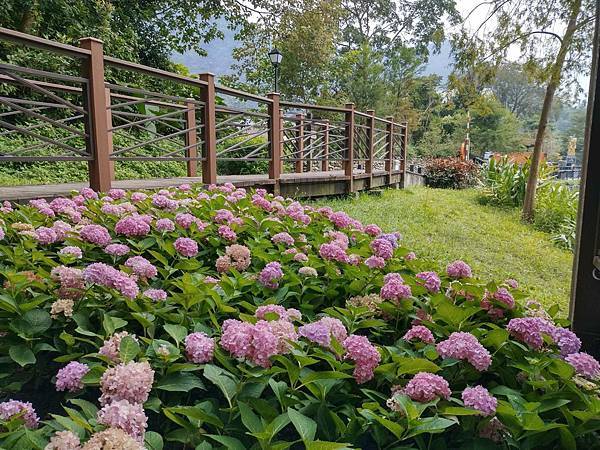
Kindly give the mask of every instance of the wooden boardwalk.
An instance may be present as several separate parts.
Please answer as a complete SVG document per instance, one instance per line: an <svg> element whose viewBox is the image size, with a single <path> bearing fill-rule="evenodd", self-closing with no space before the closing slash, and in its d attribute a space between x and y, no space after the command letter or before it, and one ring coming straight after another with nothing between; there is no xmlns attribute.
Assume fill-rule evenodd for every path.
<svg viewBox="0 0 600 450"><path fill-rule="evenodd" d="M282 174L276 190L274 181L267 174L249 175L234 175L218 176L217 184L231 183L239 187L262 187L286 195L300 197L316 197L326 195L336 195L348 193L349 178L342 169L333 171L321 172L288 173ZM73 182L74 183L38 185L4 186L0 187L0 200L19 201L26 201L37 198L44 198L49 199L67 195L90 185L86 182ZM112 187L130 190L137 190L158 189L186 184L202 184L202 177L179 177L175 178L123 180L113 181ZM402 173L398 170L391 175L383 171L374 172L371 176L363 171L355 171L353 178L354 191L402 184Z"/></svg>

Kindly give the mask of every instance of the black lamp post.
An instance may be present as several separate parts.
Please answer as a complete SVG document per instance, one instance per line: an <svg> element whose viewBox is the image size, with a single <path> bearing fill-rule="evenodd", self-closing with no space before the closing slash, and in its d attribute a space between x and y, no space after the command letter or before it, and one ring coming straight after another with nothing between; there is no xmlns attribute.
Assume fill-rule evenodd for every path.
<svg viewBox="0 0 600 450"><path fill-rule="evenodd" d="M274 68L274 73L275 77L274 82L274 92L279 92L279 87L278 83L279 75L279 67L281 63L283 56L275 47L268 54L271 62Z"/></svg>

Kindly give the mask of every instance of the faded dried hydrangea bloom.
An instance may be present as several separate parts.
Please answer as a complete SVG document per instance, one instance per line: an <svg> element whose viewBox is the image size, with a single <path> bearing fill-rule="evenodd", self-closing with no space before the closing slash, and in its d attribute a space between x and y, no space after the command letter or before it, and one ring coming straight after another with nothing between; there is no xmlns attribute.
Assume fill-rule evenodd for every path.
<svg viewBox="0 0 600 450"><path fill-rule="evenodd" d="M449 399L451 393L448 382L443 377L433 374L425 372L419 372L412 378L401 392L411 398L412 400L424 403L430 402L437 398Z"/></svg>
<svg viewBox="0 0 600 450"><path fill-rule="evenodd" d="M552 320L551 316L548 313L540 302L536 300L528 299L525 305L525 315L529 317L538 317L546 320L551 322Z"/></svg>
<svg viewBox="0 0 600 450"><path fill-rule="evenodd" d="M69 318L73 316L73 312L74 302L72 299L59 299L52 303L50 313L52 318L55 319L62 313L65 317L69 317Z"/></svg>
<svg viewBox="0 0 600 450"><path fill-rule="evenodd" d="M313 267L307 266L305 266L298 269L298 273L303 276L306 277L316 277L318 276L318 272Z"/></svg>
<svg viewBox="0 0 600 450"><path fill-rule="evenodd" d="M203 364L212 360L213 358L215 343L214 339L209 337L205 333L199 332L188 334L185 339L185 351L188 358L191 361L198 364Z"/></svg>
<svg viewBox="0 0 600 450"><path fill-rule="evenodd" d="M377 314L381 312L379 306L379 305L383 300L379 295L375 294L368 294L370 295L352 297L346 302L348 306L357 307L364 307L368 308L369 312L373 314Z"/></svg>
<svg viewBox="0 0 600 450"><path fill-rule="evenodd" d="M100 386L102 394L99 400L101 405L105 405L115 401L126 400L131 403L137 403L142 404L147 400L154 381L154 371L148 362L129 362L125 364L122 363L105 371L100 380Z"/></svg>
<svg viewBox="0 0 600 450"><path fill-rule="evenodd" d="M82 389L84 387L82 379L89 371L89 367L85 364L74 361L72 361L64 367L59 370L56 376L56 387L57 391L64 391L75 392Z"/></svg>
<svg viewBox="0 0 600 450"><path fill-rule="evenodd" d="M504 440L504 436L508 434L508 430L497 417L494 417L482 427L479 432L479 437L489 439L496 443L500 443Z"/></svg>
<svg viewBox="0 0 600 450"><path fill-rule="evenodd" d="M497 404L497 399L489 393L487 389L480 385L478 386L465 388L462 394L462 399L465 406L473 408L481 412L482 415L487 416L495 415Z"/></svg>
<svg viewBox="0 0 600 450"><path fill-rule="evenodd" d="M491 356L488 350L480 344L476 337L469 333L465 332L454 332L445 340L436 345L436 350L443 359L450 358L468 361L477 371L484 371L488 369L491 364L492 360Z"/></svg>
<svg viewBox="0 0 600 450"><path fill-rule="evenodd" d="M120 429L142 444L147 424L147 418L141 404L133 404L125 400L119 400L106 405L98 412L97 417L98 423L110 427Z"/></svg>
<svg viewBox="0 0 600 450"><path fill-rule="evenodd" d="M350 359L355 362L355 367L353 375L357 383L361 384L370 380L374 377L374 370L378 365L382 357L375 346L371 344L367 337L356 335L349 335L343 342L343 346L346 351L345 358Z"/></svg>
<svg viewBox="0 0 600 450"><path fill-rule="evenodd" d="M81 450L80 438L70 431L57 431L50 439L49 444L43 450Z"/></svg>
<svg viewBox="0 0 600 450"><path fill-rule="evenodd" d="M5 421L9 420L15 416L19 415L20 419L23 420L26 427L32 429L38 428L39 423L39 419L31 403L11 399L7 401L0 403L0 419Z"/></svg>
<svg viewBox="0 0 600 450"><path fill-rule="evenodd" d="M457 260L447 265L446 271L449 277L458 279L463 278L472 278L472 272L471 268L468 264L461 260Z"/></svg>
<svg viewBox="0 0 600 450"><path fill-rule="evenodd" d="M103 346L99 350L99 354L103 355L113 362L120 362L120 356L119 351L121 340L126 336L130 336L137 341L137 337L135 335L131 335L126 331L122 331L112 335L109 339L104 341Z"/></svg>
<svg viewBox="0 0 600 450"><path fill-rule="evenodd" d="M66 298L75 300L80 298L82 295L85 287L83 273L80 269L63 266L53 267L50 275L52 279L59 282L60 286L57 293L60 298Z"/></svg>
<svg viewBox="0 0 600 450"><path fill-rule="evenodd" d="M435 344L435 339L432 333L429 329L422 325L413 325L405 334L401 339L408 341L418 340L425 343L430 344Z"/></svg>

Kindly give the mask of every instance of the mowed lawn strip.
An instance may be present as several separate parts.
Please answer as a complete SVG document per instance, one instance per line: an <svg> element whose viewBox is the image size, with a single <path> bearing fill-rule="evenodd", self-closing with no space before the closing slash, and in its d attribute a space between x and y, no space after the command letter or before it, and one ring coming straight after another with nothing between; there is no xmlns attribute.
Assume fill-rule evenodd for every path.
<svg viewBox="0 0 600 450"><path fill-rule="evenodd" d="M449 261L461 259L471 265L475 276L484 280L502 281L507 278L516 278L523 287L527 287L532 297L540 301L546 306L559 303L563 317L568 311L573 253L558 248L553 245L548 234L540 232L521 222L518 209L503 209L478 203L476 190L448 190L424 188L411 188L404 190L387 190L380 196L362 194L356 199L331 199L318 201L317 205L327 205L337 210L342 210L366 224L375 223L382 227L384 231L400 231L403 236L403 245L413 250L419 256L436 261L441 271Z"/></svg>

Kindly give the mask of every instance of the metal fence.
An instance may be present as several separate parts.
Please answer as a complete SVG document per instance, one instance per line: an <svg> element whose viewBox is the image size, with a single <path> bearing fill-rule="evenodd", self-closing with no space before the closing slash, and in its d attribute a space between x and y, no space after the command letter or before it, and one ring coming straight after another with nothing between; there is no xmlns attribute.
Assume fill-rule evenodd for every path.
<svg viewBox="0 0 600 450"><path fill-rule="evenodd" d="M194 78L149 67L104 55L102 42L93 38L83 38L78 48L7 29L0 28L0 40L55 54L69 59L71 66L78 67L79 76L0 62L0 137L15 138L16 144L0 148L0 162L69 161L88 161L90 187L100 191L109 190L114 176L114 164L124 161L185 161L188 177L201 176L202 182L208 184L217 183L217 162L264 162L269 178L277 182L285 172L295 173L339 171L348 178L351 191L353 177L383 173L405 173L408 125L377 117L374 111L358 112L351 103L338 107L305 104L282 101L277 93L260 96L215 84L214 75L206 73ZM140 77L155 83L111 82L116 72L126 72L134 80ZM160 89L167 82L173 89Z"/></svg>

